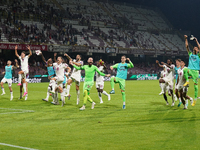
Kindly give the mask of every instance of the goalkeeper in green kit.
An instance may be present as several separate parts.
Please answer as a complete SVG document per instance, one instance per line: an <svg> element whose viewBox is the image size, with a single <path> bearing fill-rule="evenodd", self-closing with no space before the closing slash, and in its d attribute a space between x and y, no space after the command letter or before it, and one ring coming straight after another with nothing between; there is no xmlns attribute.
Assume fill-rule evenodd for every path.
<svg viewBox="0 0 200 150"><path fill-rule="evenodd" d="M125 103L126 99L125 90L125 81L127 78L127 72L129 68L133 68L134 66L132 62L131 62L129 58L126 58L126 56L122 56L121 59L121 63L115 64L115 65L110 67L111 71L112 70L116 68L117 69L117 73L116 77L112 77L110 80L112 91L111 90L110 94L115 94L114 88L114 84L116 83L120 83L119 84L121 90L123 102L123 107L121 108L125 109L126 108ZM126 60L129 61L129 64L126 63Z"/></svg>
<svg viewBox="0 0 200 150"><path fill-rule="evenodd" d="M85 79L83 89L84 103L82 107L81 106L80 110L85 110L87 99L91 104L92 102L92 106L91 109L94 109L95 104L89 95L89 92L94 84L94 78L95 72L96 72L102 76L106 76L108 77L111 75L109 74L105 75L105 74L99 71L97 67L93 65L93 58L89 57L91 58L88 58L88 65L81 66L79 67L75 65L74 66L70 60L70 63L72 66L78 70L85 70Z"/></svg>
<svg viewBox="0 0 200 150"><path fill-rule="evenodd" d="M185 67L183 71L184 73L184 75L186 82L184 85L184 86L188 86L189 85L189 81L188 77L191 76L194 83L195 96L194 101L193 100L192 106L195 106L197 100L198 92L198 84L199 72L200 66L199 68L200 59L199 48L200 50L200 45L197 39L198 38L192 37L191 40L195 40L198 46L197 48L196 45L193 49L193 52L190 51L189 48L187 37L187 35L184 36L185 40L185 44L189 57L189 61L188 68Z"/></svg>

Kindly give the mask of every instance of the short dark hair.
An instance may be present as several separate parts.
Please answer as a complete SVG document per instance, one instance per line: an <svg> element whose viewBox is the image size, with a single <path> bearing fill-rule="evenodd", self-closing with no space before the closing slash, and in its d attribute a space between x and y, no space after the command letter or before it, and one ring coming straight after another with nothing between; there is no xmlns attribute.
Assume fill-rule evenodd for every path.
<svg viewBox="0 0 200 150"><path fill-rule="evenodd" d="M80 56L81 59L83 57L79 54L77 54Z"/></svg>
<svg viewBox="0 0 200 150"><path fill-rule="evenodd" d="M173 65L174 63L172 59L167 59L170 60L170 63L171 61Z"/></svg>
<svg viewBox="0 0 200 150"><path fill-rule="evenodd" d="M26 54L26 52L24 51L20 52Z"/></svg>

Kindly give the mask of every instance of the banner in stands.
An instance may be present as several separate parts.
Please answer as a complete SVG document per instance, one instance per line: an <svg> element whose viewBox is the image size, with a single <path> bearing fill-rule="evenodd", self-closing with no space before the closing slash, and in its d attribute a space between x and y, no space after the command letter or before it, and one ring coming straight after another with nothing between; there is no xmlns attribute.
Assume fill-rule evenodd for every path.
<svg viewBox="0 0 200 150"><path fill-rule="evenodd" d="M105 52L108 53L117 53L117 48L111 47L105 47Z"/></svg>
<svg viewBox="0 0 200 150"><path fill-rule="evenodd" d="M73 46L72 51L73 52L88 52L89 48L89 47L84 46L86 47L80 46Z"/></svg>
<svg viewBox="0 0 200 150"><path fill-rule="evenodd" d="M105 53L105 49L101 47L90 47L88 52L95 53Z"/></svg>
<svg viewBox="0 0 200 150"><path fill-rule="evenodd" d="M15 49L15 46L18 45L18 50L28 50L27 47L27 45L25 44L14 44L0 43L0 49L12 49L10 50ZM32 50L36 50L47 51L47 45L30 45L31 49Z"/></svg>

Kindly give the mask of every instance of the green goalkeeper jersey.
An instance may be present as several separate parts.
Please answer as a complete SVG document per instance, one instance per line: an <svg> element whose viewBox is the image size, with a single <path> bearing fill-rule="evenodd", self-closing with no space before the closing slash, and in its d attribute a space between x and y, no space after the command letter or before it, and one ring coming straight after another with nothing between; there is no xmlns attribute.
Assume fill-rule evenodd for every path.
<svg viewBox="0 0 200 150"><path fill-rule="evenodd" d="M89 66L90 65L86 65L79 67L75 65L72 66L78 70L85 70L85 80L86 82L89 81L91 82L92 80L94 83L94 78L95 72L96 72L102 76L105 76L105 74L99 71L97 67L93 65Z"/></svg>

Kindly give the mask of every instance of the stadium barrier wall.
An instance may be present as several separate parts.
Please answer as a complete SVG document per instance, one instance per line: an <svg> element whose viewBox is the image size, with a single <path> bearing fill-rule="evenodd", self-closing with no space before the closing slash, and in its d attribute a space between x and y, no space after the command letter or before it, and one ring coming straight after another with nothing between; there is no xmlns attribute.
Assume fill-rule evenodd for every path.
<svg viewBox="0 0 200 150"><path fill-rule="evenodd" d="M127 76L127 80L156 80L158 79L158 75L156 74L142 74L134 75L130 74L128 75ZM32 75L34 76L29 76L29 83L34 83L49 82L48 75ZM18 83L18 78L19 77L15 76L12 78L12 82L14 83ZM110 81L110 78L112 77L104 77L104 81ZM81 77L81 82L83 82L85 78L83 74ZM1 81L3 77L1 74L0 78L0 82ZM94 79L96 82L96 77Z"/></svg>

